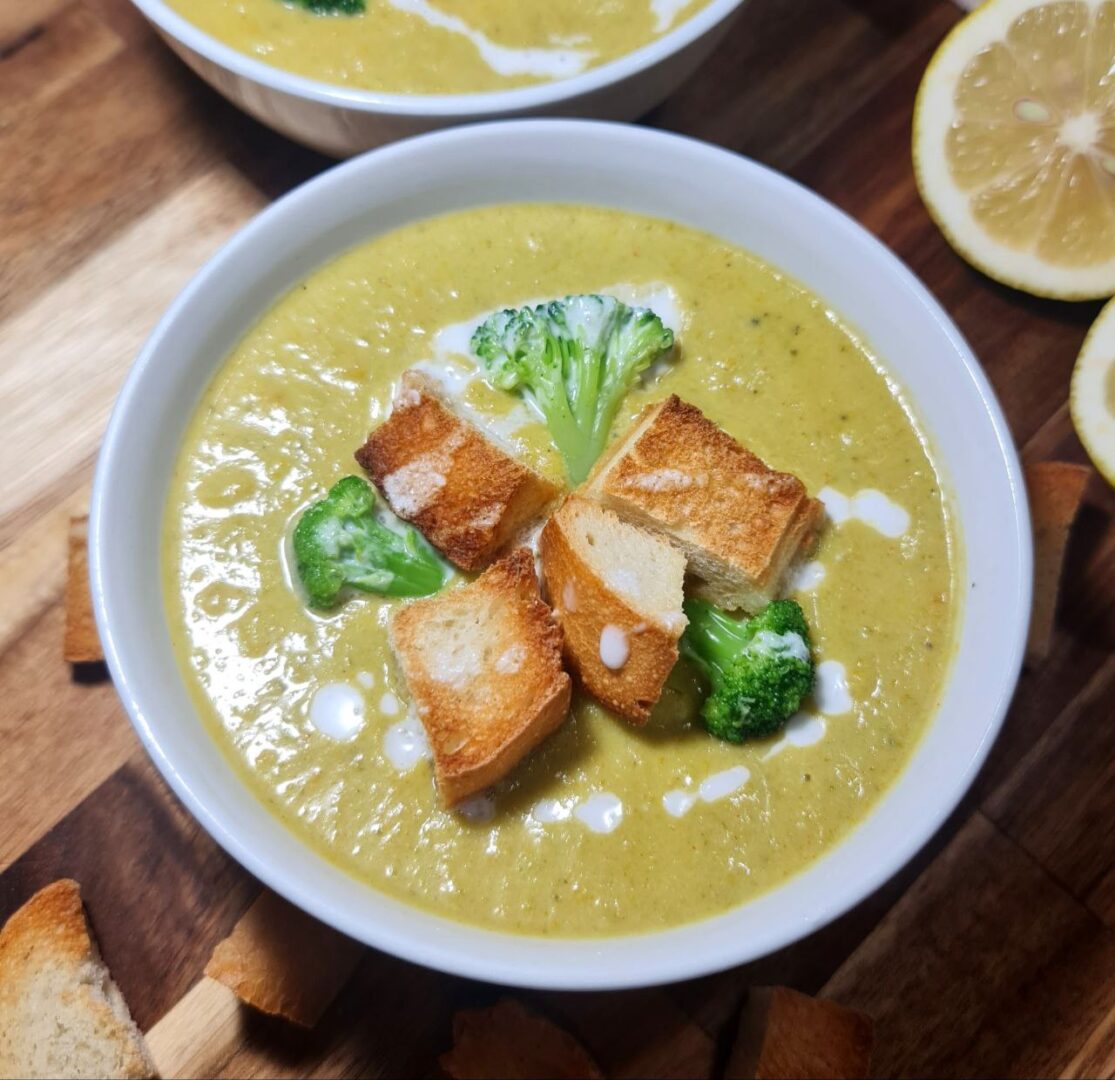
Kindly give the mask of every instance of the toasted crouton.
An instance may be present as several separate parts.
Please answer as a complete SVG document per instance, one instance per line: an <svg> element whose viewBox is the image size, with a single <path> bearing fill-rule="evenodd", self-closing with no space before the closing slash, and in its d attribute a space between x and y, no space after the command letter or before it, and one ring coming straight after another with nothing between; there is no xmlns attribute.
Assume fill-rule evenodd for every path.
<svg viewBox="0 0 1115 1080"><path fill-rule="evenodd" d="M823 998L814 998L785 987L751 989L741 1016L736 1040L723 1075L728 1080L770 1080L774 1078L828 1078L850 1080L869 1076L875 1026L870 1016Z"/></svg>
<svg viewBox="0 0 1115 1080"><path fill-rule="evenodd" d="M497 782L564 721L570 702L572 682L561 666L562 632L546 604L540 599L532 552L521 547L489 568L474 582L398 609L391 623L391 640L419 718L429 737L440 795L449 806Z"/></svg>
<svg viewBox="0 0 1115 1080"><path fill-rule="evenodd" d="M723 608L756 611L778 595L788 568L815 540L822 514L822 504L808 496L802 482L790 474L774 471L689 404L674 396L645 408L625 437L617 441L599 462L586 482L585 493L632 523L657 530L678 544L687 556L694 593Z"/></svg>
<svg viewBox="0 0 1115 1080"><path fill-rule="evenodd" d="M67 572L65 595L65 624L63 654L65 661L71 663L91 663L103 661L104 656L94 617L88 570L88 516L70 518Z"/></svg>
<svg viewBox="0 0 1115 1080"><path fill-rule="evenodd" d="M1027 466L1025 471L1034 535L1034 585L1032 610L1027 644L1026 661L1034 667L1048 656L1053 640L1057 604L1065 554L1071 529L1081 507L1093 471L1087 466L1063 462L1040 462Z"/></svg>
<svg viewBox="0 0 1115 1080"><path fill-rule="evenodd" d="M603 1075L599 1067L584 1048L573 1036L544 1017L529 1011L518 1001L506 998L487 1008L459 1011L453 1018L453 1048L438 1060L442 1068L453 1080L499 1077L509 1080L544 1077L554 1080L601 1080Z"/></svg>
<svg viewBox="0 0 1115 1080"><path fill-rule="evenodd" d="M0 929L0 1076L142 1078L156 1076L156 1068L123 998L102 961L87 924L77 882L62 879L40 890Z"/></svg>
<svg viewBox="0 0 1115 1080"><path fill-rule="evenodd" d="M455 414L430 378L414 370L404 374L388 420L374 431L355 457L366 470L396 515L416 525L426 538L460 568L469 571L482 569L559 495L558 488L495 445L471 424Z"/></svg>
<svg viewBox="0 0 1115 1080"><path fill-rule="evenodd" d="M205 968L205 974L229 987L242 1002L268 1015L278 1016L306 1028L314 1027L354 971L364 950L360 944L308 915L269 890L264 890L223 941L219 942Z"/></svg>
<svg viewBox="0 0 1115 1080"><path fill-rule="evenodd" d="M661 537L621 521L613 512L574 494L548 521L539 538L544 584L563 632L565 655L570 668L587 692L614 711L640 726L646 722L678 657L677 643L687 623L682 610L685 557Z"/></svg>

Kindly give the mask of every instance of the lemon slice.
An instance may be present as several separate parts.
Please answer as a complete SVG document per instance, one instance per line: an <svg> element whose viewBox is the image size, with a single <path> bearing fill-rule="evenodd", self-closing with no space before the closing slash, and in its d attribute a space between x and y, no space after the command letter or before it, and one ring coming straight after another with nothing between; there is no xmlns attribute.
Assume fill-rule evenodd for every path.
<svg viewBox="0 0 1115 1080"><path fill-rule="evenodd" d="M915 171L923 199L952 246L969 262L999 281L1038 295L1064 299L1087 299L1115 295L1115 0L989 0L956 26L937 51L924 76L916 104L913 142Z"/></svg>
<svg viewBox="0 0 1115 1080"><path fill-rule="evenodd" d="M1095 465L1110 483L1115 484L1115 300L1104 307L1090 330L1079 355L1073 374L1070 398L1071 415L1078 434Z"/></svg>

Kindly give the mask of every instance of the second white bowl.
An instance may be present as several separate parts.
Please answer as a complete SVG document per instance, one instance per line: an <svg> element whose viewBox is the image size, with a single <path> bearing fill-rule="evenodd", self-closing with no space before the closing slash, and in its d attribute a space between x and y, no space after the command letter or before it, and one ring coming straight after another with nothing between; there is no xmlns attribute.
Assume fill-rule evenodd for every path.
<svg viewBox="0 0 1115 1080"><path fill-rule="evenodd" d="M347 157L400 138L445 126L501 118L540 115L626 120L638 118L663 100L691 75L723 37L743 0L713 0L696 14L644 47L571 78L502 91L436 95L380 93L353 89L321 82L263 63L205 34L162 0L132 0L168 44L198 75L241 109L288 137L332 156Z"/></svg>

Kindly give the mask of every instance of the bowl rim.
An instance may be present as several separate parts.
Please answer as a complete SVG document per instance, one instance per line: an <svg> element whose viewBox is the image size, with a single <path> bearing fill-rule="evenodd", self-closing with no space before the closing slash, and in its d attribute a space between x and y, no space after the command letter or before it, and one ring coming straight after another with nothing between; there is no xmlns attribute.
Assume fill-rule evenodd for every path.
<svg viewBox="0 0 1115 1080"><path fill-rule="evenodd" d="M599 990L644 987L706 975L752 961L799 940L849 911L895 875L921 850L951 815L981 769L1006 716L1022 665L1032 593L1032 534L1021 465L1001 407L983 371L958 329L927 289L894 253L844 212L796 182L759 163L695 139L631 125L585 120L530 119L470 125L412 137L338 164L280 198L246 224L209 259L174 300L145 343L126 380L110 418L97 464L90 510L90 580L98 628L113 681L143 745L170 787L207 831L237 861L261 881L320 920L373 947L442 972L513 986L559 990ZM478 928L395 900L366 882L359 883L382 903L402 908L428 931L428 937L412 929L400 937L367 914L325 897L276 858L249 845L198 795L159 739L136 695L114 632L112 609L133 601L128 581L111 587L104 569L112 540L107 508L113 475L122 465L129 412L143 408L143 386L165 338L178 332L181 317L216 272L290 217L306 213L354 174L388 172L401 159L495 134L503 145L519 136L588 138L589 131L606 142L609 154L621 154L624 139L642 143L657 153L676 151L783 189L792 198L809 202L830 221L835 235L867 247L926 310L952 345L993 431L1010 494L1011 520L1002 524L1001 545L1019 570L1012 594L1001 597L1011 616L1001 640L1004 659L978 741L924 814L912 823L899 844L871 862L854 884L824 895L807 917L729 944L723 951L680 947L694 929L729 920L822 866L872 820L911 770L912 760L853 829L808 866L749 902L694 923L631 935L553 939ZM515 958L492 959L484 942L513 946ZM293 841L311 851L285 824L274 819ZM622 968L617 959L637 959L633 970Z"/></svg>
<svg viewBox="0 0 1115 1080"><path fill-rule="evenodd" d="M300 75L251 57L201 30L162 0L132 0L145 17L163 33L220 68L273 91L325 105L392 117L453 119L488 118L549 108L593 93L622 82L658 64L693 43L732 15L747 0L711 0L704 8L640 48L571 77L501 90L475 91L452 94L416 94L372 91L345 87Z"/></svg>

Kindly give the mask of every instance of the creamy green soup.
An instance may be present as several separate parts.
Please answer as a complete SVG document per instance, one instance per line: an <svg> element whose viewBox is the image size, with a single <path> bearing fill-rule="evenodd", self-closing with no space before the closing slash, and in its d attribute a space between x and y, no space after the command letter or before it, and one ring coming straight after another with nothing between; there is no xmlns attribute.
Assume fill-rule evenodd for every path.
<svg viewBox="0 0 1115 1080"><path fill-rule="evenodd" d="M706 6L709 0L396 0L366 0L365 10L355 14L324 14L278 0L169 0L171 6L196 26L238 50L274 66L321 81L361 89L398 93L458 93L488 91L571 77L645 46Z"/></svg>
<svg viewBox="0 0 1115 1080"><path fill-rule="evenodd" d="M907 763L940 699L951 659L958 614L958 544L931 448L900 388L867 346L817 297L747 253L693 229L617 211L560 205L515 205L473 210L408 226L355 248L311 276L268 311L225 361L189 424L169 494L165 526L165 597L173 641L198 711L247 786L310 847L367 884L410 904L493 929L575 936L646 931L696 920L743 903L805 868L859 823ZM819 544L790 586L809 619L819 663L818 690L781 738L735 746L711 738L696 718L701 686L682 661L646 729L636 729L583 698L559 732L465 814L443 810L407 711L407 693L387 644L386 626L396 602L359 594L327 618L309 612L291 582L287 558L290 529L302 510L343 475L358 472L352 453L387 414L394 380L411 364L429 364L475 418L510 439L526 459L559 480L563 471L545 429L522 404L480 380L466 352L468 327L498 307L589 290L651 303L675 330L679 348L626 399L615 433L646 403L677 392L776 468L796 473L831 510Z"/></svg>

